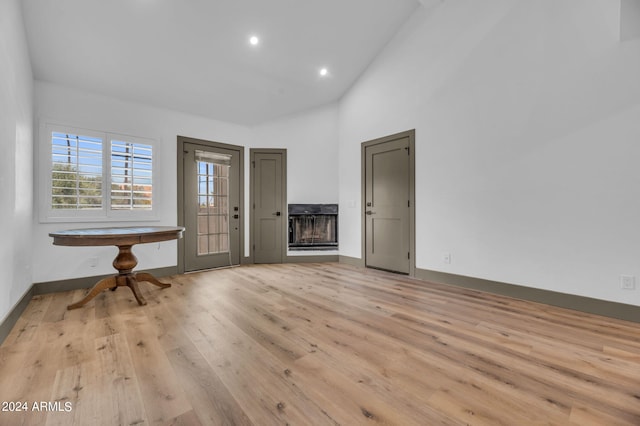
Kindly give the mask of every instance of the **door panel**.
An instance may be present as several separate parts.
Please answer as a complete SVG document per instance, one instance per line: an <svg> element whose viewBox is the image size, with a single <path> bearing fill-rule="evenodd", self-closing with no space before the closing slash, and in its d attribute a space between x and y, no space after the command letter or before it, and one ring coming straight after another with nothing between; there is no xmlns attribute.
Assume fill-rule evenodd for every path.
<svg viewBox="0 0 640 426"><path fill-rule="evenodd" d="M404 250L402 234L402 221L397 219L381 218L372 217L371 232L372 252L379 256L392 256L400 251Z"/></svg>
<svg viewBox="0 0 640 426"><path fill-rule="evenodd" d="M283 210L284 192L284 164L282 152L263 152L255 151L253 155L253 162L252 187L254 203L253 213L254 263L281 263L283 259L284 223L285 214Z"/></svg>
<svg viewBox="0 0 640 426"><path fill-rule="evenodd" d="M232 265L240 263L240 244L239 197L240 191L239 168L239 151L195 144L184 143L184 195L185 233L184 237L185 251L185 271L192 271Z"/></svg>
<svg viewBox="0 0 640 426"><path fill-rule="evenodd" d="M261 251L272 251L277 249L278 247L277 243L278 239L273 237L277 235L277 224L275 219L269 218L260 219L259 228L259 236L258 241L261 243L257 244Z"/></svg>
<svg viewBox="0 0 640 426"><path fill-rule="evenodd" d="M409 142L409 137L403 137L398 139L365 147L365 260L366 266L404 273L410 273L410 219Z"/></svg>

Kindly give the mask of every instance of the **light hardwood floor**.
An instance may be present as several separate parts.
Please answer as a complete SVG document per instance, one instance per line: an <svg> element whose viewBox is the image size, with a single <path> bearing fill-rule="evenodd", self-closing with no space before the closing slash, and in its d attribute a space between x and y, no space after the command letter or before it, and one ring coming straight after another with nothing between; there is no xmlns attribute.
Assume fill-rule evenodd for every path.
<svg viewBox="0 0 640 426"><path fill-rule="evenodd" d="M66 305L81 298L86 290L34 297L0 350L0 401L28 401L30 412L0 412L0 425L130 425L153 424L198 425L339 425L381 424L400 425L470 424L640 425L640 324L616 320L468 290L429 283L373 270L363 270L341 264L287 264L246 266L172 277L173 287L165 290L142 283L140 287L149 304L140 308L127 288L105 292L81 309L67 312ZM38 401L68 403L69 412L34 412L31 405Z"/></svg>

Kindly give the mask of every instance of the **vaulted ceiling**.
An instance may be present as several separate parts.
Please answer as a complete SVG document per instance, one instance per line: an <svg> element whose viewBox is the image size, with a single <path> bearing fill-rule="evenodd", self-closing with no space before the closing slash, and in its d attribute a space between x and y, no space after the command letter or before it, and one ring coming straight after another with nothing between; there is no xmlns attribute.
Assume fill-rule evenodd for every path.
<svg viewBox="0 0 640 426"><path fill-rule="evenodd" d="M348 89L421 3L435 3L439 0L72 0L23 0L23 11L34 75L37 79L129 100L246 125L255 124L338 100ZM251 35L259 36L260 42L254 46L248 42ZM318 72L324 66L328 74L322 78Z"/></svg>

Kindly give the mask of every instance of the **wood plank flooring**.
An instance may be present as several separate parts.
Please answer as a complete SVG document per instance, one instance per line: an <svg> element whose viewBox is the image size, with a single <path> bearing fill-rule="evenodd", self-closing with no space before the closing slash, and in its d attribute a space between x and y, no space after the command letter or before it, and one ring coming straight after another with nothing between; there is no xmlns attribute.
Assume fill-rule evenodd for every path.
<svg viewBox="0 0 640 426"><path fill-rule="evenodd" d="M172 277L173 287L165 290L143 284L139 286L149 305L138 306L128 288L105 292L81 309L66 311L66 306L82 297L87 290L35 296L0 349L0 402L28 402L28 412L0 411L0 425L400 425L569 425L640 425L640 324L622 321L463 289L424 282L397 275L334 263L312 264L254 265ZM41 411L33 411L33 403L50 403Z"/></svg>

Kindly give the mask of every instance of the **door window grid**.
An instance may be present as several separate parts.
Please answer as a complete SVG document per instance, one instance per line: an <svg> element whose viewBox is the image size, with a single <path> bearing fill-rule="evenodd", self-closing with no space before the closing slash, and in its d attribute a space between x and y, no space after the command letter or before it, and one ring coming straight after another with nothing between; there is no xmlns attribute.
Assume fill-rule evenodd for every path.
<svg viewBox="0 0 640 426"><path fill-rule="evenodd" d="M219 164L207 161L197 161L198 204L197 233L198 242L197 251L197 256L229 252L229 165Z"/></svg>

